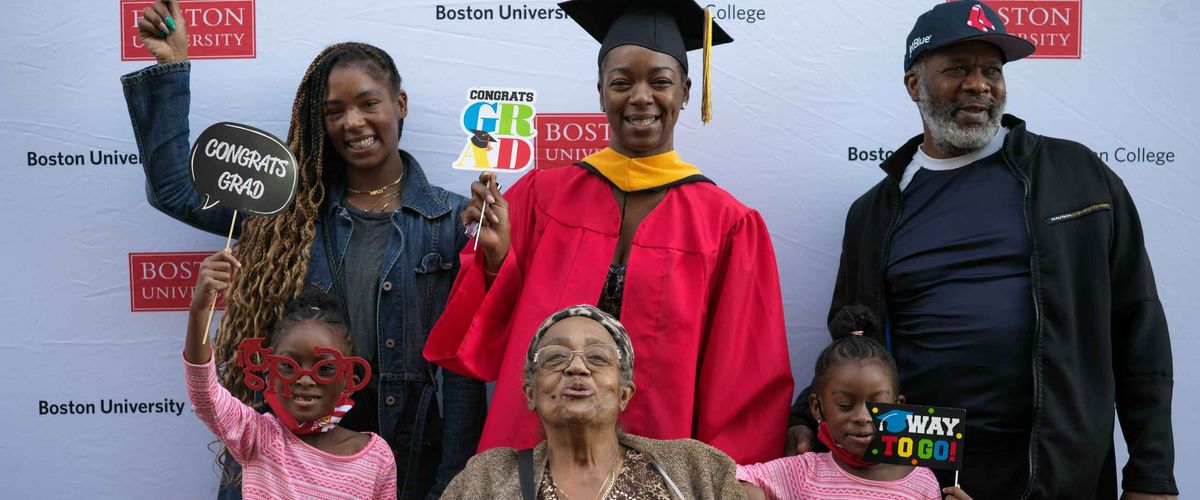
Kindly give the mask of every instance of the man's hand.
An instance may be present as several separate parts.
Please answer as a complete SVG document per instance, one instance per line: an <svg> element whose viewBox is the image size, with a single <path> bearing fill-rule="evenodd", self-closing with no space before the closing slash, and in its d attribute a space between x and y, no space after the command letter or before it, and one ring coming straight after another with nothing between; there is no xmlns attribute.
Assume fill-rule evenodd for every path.
<svg viewBox="0 0 1200 500"><path fill-rule="evenodd" d="M151 7L147 7L142 10L142 16L138 21L138 37L160 64L186 61L188 46L187 32L181 9L177 0L157 0Z"/></svg>
<svg viewBox="0 0 1200 500"><path fill-rule="evenodd" d="M812 451L814 439L814 434L812 430L806 426L802 425L798 425L788 428L786 435L786 439L785 456L790 456L802 454Z"/></svg>

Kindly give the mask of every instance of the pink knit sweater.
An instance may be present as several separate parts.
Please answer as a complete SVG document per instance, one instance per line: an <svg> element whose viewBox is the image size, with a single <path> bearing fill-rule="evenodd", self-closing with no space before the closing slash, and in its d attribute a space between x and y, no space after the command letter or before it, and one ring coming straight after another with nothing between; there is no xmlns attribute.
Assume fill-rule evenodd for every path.
<svg viewBox="0 0 1200 500"><path fill-rule="evenodd" d="M260 414L234 397L219 384L212 359L206 365L194 365L184 361L186 386L196 415L226 447L237 461L243 465L243 497L247 499L272 498L375 499L396 499L396 468L394 456L385 441L377 435L371 433L369 443L357 454L346 456L329 454L304 443L270 414Z"/></svg>
<svg viewBox="0 0 1200 500"><path fill-rule="evenodd" d="M738 480L753 484L764 490L768 499L807 499L840 500L881 499L898 500L932 500L941 498L939 485L932 472L925 467L917 467L905 478L893 481L872 481L854 476L837 465L830 453L806 453L801 455L782 458L759 464L738 466L736 474Z"/></svg>

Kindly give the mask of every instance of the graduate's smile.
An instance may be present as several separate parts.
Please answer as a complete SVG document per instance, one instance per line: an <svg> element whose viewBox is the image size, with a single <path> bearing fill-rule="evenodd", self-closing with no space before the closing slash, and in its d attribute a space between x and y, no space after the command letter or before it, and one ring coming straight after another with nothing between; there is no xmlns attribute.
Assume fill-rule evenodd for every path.
<svg viewBox="0 0 1200 500"><path fill-rule="evenodd" d="M637 132L650 131L648 130L660 123L660 116L627 116L624 120L627 125L632 131Z"/></svg>

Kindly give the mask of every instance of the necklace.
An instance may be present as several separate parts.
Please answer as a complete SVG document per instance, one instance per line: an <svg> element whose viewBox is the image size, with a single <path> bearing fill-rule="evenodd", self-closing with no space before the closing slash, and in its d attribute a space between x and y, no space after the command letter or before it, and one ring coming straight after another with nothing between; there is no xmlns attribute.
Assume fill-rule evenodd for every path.
<svg viewBox="0 0 1200 500"><path fill-rule="evenodd" d="M384 196L380 198L372 205L367 209L368 212L377 210L382 213L391 203L390 199L391 201L398 197L402 193L398 191L391 194ZM386 201L384 200L389 200L380 207L376 208L380 203Z"/></svg>
<svg viewBox="0 0 1200 500"><path fill-rule="evenodd" d="M397 185L401 182L404 177L405 172L403 170L395 181L378 189L370 190L360 190L348 187L345 189L352 194L375 196L382 194L388 189Z"/></svg>
<svg viewBox="0 0 1200 500"><path fill-rule="evenodd" d="M600 490L595 498L595 500L603 499L615 485L617 473L620 469L617 465L622 454L623 455L622 451L618 448L618 453L610 467L608 474Z"/></svg>
<svg viewBox="0 0 1200 500"><path fill-rule="evenodd" d="M599 490L593 500L599 500L605 497L615 485L617 474L621 468L618 465L623 454L623 449L619 448L613 460L610 464L607 474ZM557 486L556 482L551 478L555 490L562 496L564 500L569 500L570 497L562 489ZM549 470L549 461L547 458L547 470Z"/></svg>

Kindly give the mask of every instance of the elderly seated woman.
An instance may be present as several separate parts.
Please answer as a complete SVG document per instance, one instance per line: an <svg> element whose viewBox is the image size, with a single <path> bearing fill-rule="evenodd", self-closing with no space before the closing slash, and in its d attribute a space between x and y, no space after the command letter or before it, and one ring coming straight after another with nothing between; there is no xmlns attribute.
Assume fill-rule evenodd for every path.
<svg viewBox="0 0 1200 500"><path fill-rule="evenodd" d="M556 312L542 324L533 339L526 357L523 388L528 407L537 413L546 438L532 450L493 448L472 458L443 494L444 499L496 498L501 499L721 499L744 498L745 492L736 479L734 461L717 449L693 439L657 440L622 433L618 427L618 416L634 395L633 371L634 351L624 327L610 315L590 305L577 305Z"/></svg>

